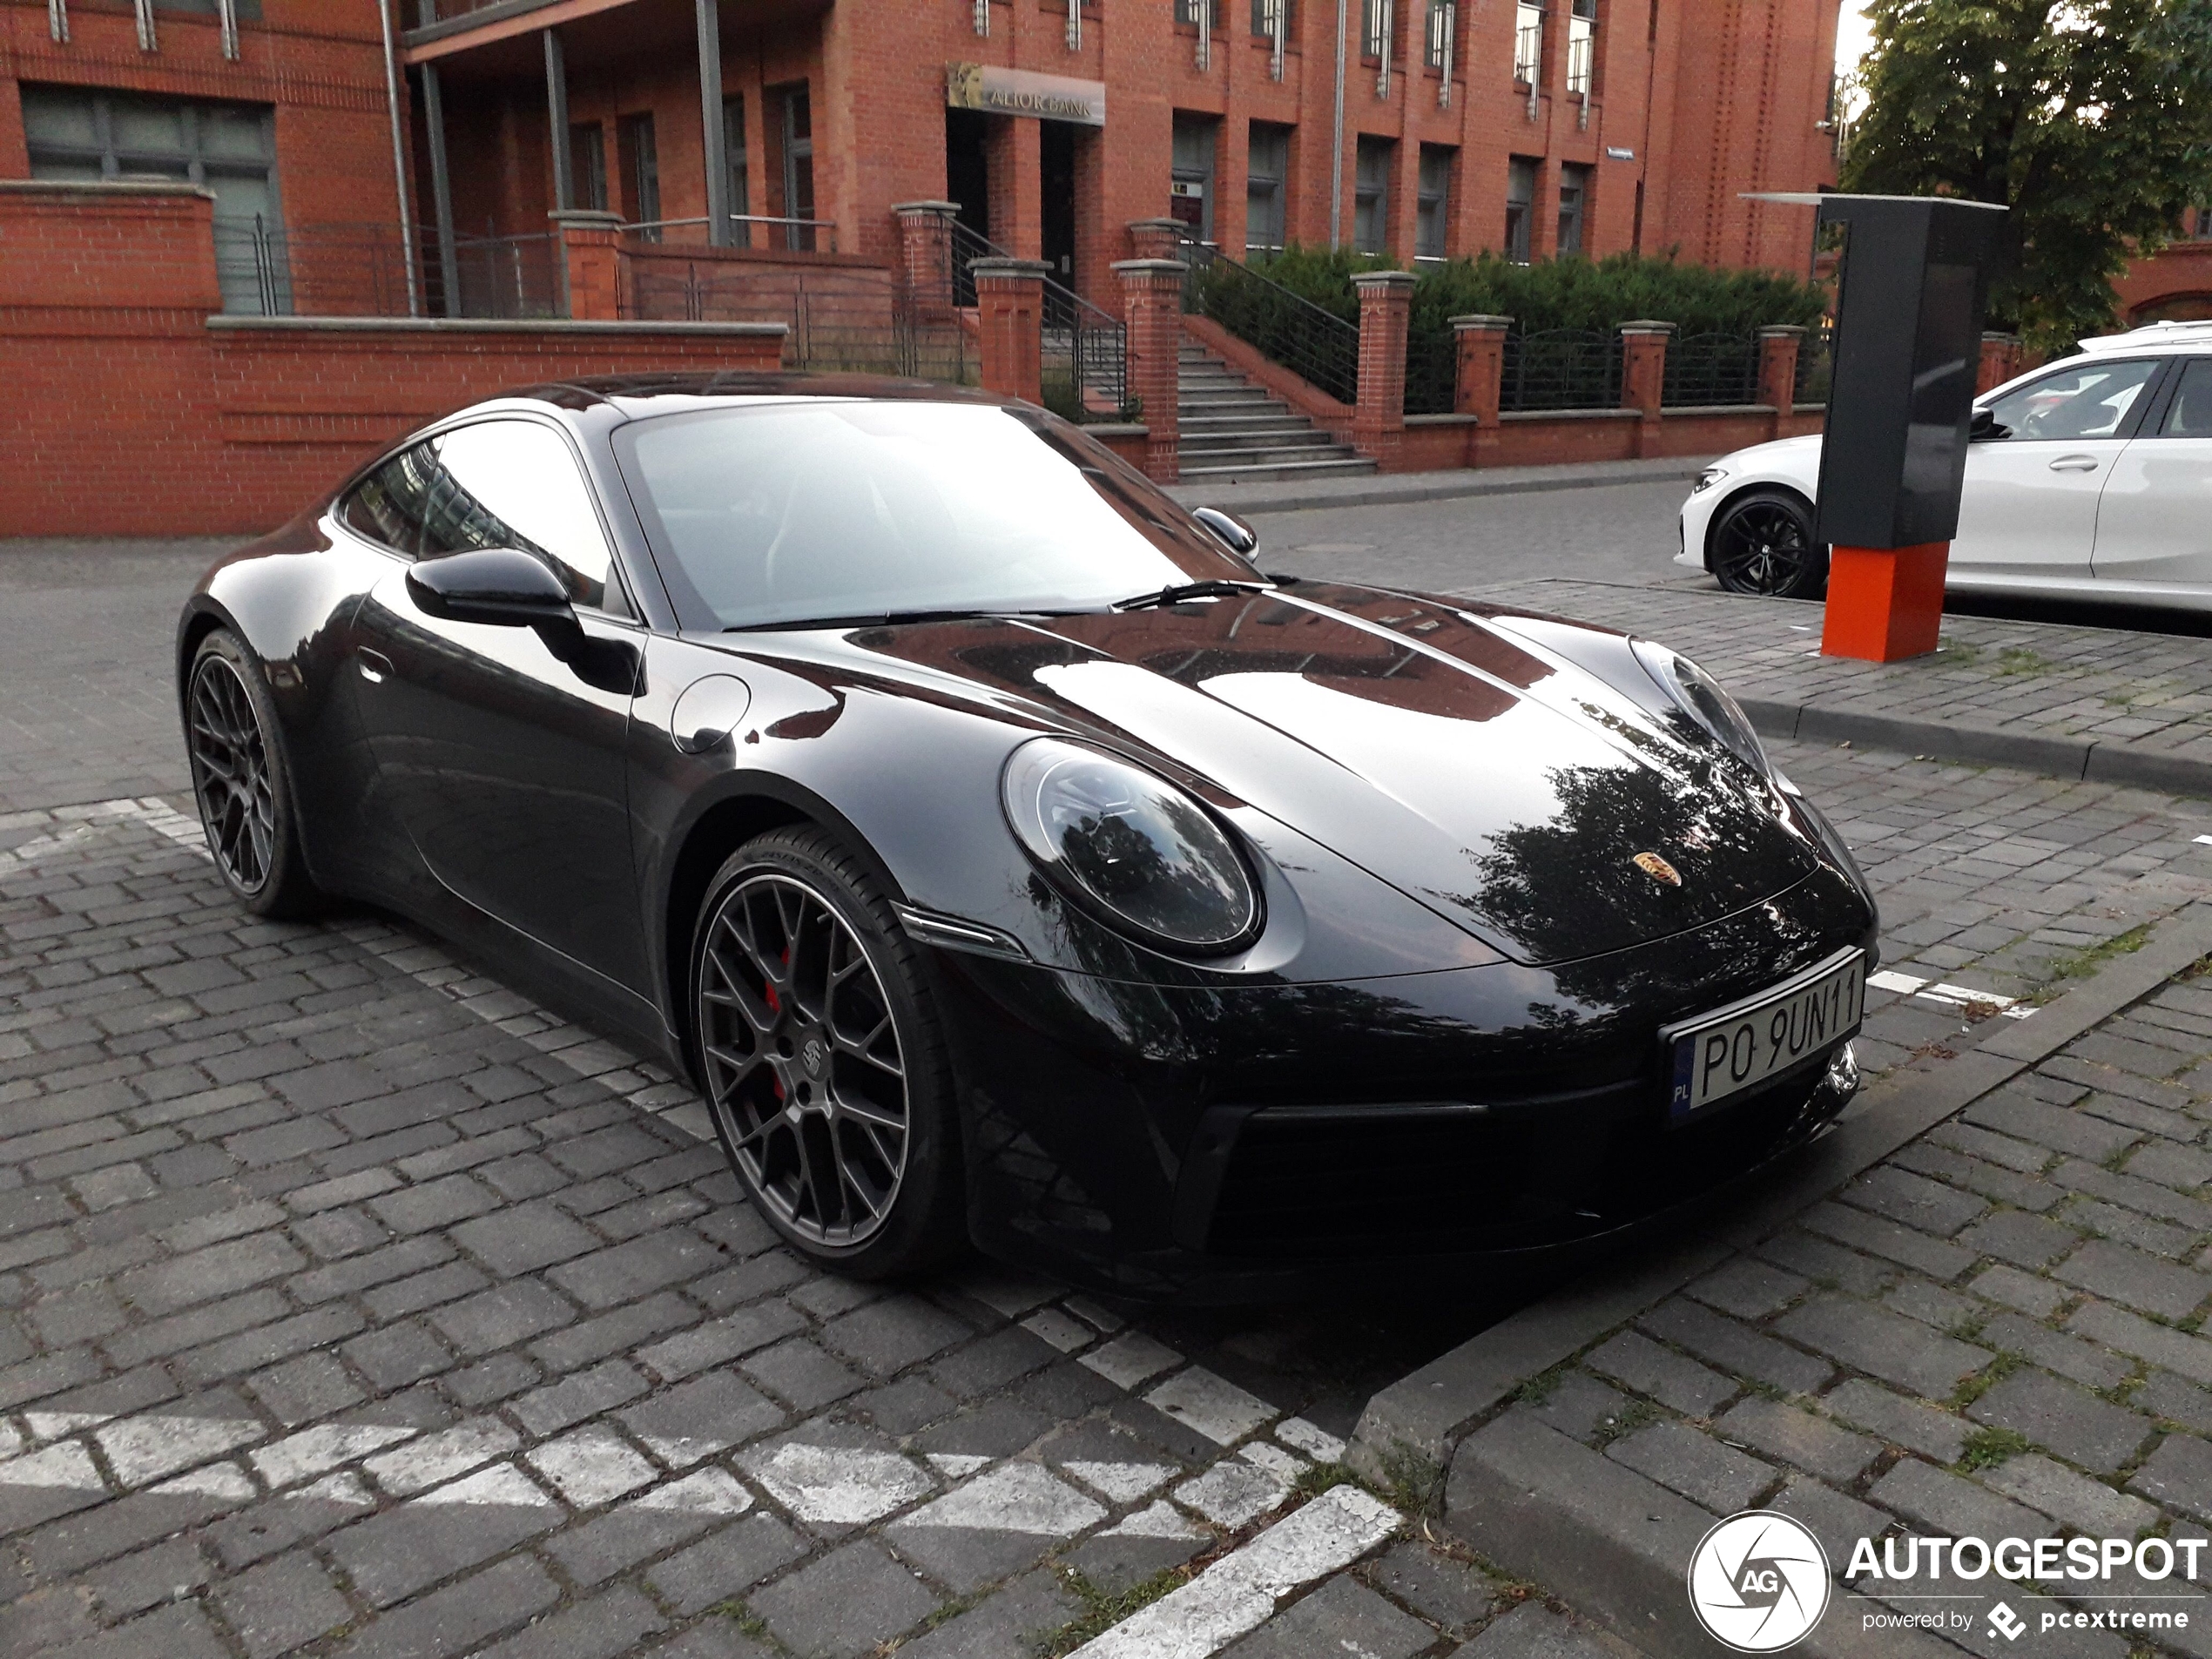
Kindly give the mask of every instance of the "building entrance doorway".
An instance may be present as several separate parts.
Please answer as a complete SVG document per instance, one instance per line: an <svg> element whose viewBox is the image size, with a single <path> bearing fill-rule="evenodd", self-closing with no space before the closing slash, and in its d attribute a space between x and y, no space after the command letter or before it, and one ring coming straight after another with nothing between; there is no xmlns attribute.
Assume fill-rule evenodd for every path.
<svg viewBox="0 0 2212 1659"><path fill-rule="evenodd" d="M976 111L948 108L946 118L947 199L957 204L959 222L979 237L988 238L989 231L988 141L988 117Z"/></svg>
<svg viewBox="0 0 2212 1659"><path fill-rule="evenodd" d="M1042 250L1052 279L1069 287L1075 287L1075 251L1076 214L1076 128L1064 121L1041 121Z"/></svg>

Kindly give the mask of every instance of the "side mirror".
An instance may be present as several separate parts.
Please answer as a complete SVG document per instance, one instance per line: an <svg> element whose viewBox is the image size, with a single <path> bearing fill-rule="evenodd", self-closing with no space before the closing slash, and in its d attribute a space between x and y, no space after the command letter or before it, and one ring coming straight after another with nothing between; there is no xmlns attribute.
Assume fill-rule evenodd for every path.
<svg viewBox="0 0 2212 1659"><path fill-rule="evenodd" d="M1992 441L2009 435L2008 429L1999 426L1991 408L1983 408L1973 410L1969 435L1969 442Z"/></svg>
<svg viewBox="0 0 2212 1659"><path fill-rule="evenodd" d="M539 559L516 549L493 548L452 554L420 562L408 569L405 582L411 600L427 615L442 619L495 625L523 626L575 621L568 592L551 570Z"/></svg>
<svg viewBox="0 0 2212 1659"><path fill-rule="evenodd" d="M1201 506L1192 509L1192 516L1217 538L1239 556L1249 560L1259 543L1257 532L1245 520L1217 508Z"/></svg>

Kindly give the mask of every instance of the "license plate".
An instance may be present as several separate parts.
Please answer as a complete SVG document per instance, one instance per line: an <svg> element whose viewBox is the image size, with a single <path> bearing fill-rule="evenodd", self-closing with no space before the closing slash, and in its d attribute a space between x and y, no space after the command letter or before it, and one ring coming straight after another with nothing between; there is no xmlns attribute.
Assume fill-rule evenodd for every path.
<svg viewBox="0 0 2212 1659"><path fill-rule="evenodd" d="M1662 1040L1669 1045L1671 1083L1669 1119L1680 1125L1856 1033L1862 1020L1865 961L1864 952L1855 948L1839 953L1780 985L1721 1010L1663 1028Z"/></svg>

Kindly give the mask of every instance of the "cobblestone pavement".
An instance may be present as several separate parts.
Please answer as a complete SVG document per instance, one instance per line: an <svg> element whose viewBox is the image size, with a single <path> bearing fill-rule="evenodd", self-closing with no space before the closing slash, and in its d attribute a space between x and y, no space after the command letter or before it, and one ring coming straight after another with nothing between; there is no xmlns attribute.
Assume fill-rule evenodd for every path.
<svg viewBox="0 0 2212 1659"><path fill-rule="evenodd" d="M1421 1541L1359 1487L1321 1488L1366 1393L1503 1311L1429 1292L1418 1305L1211 1315L1117 1309L983 1266L911 1291L878 1291L808 1271L745 1208L683 1087L399 927L357 912L312 927L252 921L226 902L187 818L150 799L0 820L0 1441L1 1650L246 1655L616 1654L671 1641L674 1654L863 1653L904 1637L912 1653L1022 1654L1115 1628L1119 1596L1168 1568L1197 1569L1188 1583L1098 1638L1096 1653L1305 1653L1354 1640L1373 1653L1442 1653L1472 1632L1486 1655L1592 1639L1555 1628L1496 1580ZM2121 791L1806 750L1784 763L1842 813L1886 899L1902 974L1871 1017L1871 1062L1936 1067L1962 1022L2018 1013L2063 968L2207 889L2206 807Z"/></svg>
<svg viewBox="0 0 2212 1659"><path fill-rule="evenodd" d="M1926 1612L1929 1594L1955 1595L1963 1626L1949 1638L1979 1654L2006 1649L1982 1623L2000 1598L2051 1648L2112 1659L2150 1647L2201 1655L2212 1647L2212 1601L2151 1554L2148 1582L2126 1568L2108 1585L2060 1577L2029 1586L1925 1567L1917 1581L1845 1570L1859 1538L1885 1541L1885 1571L1909 1559L1908 1534L1925 1538L2201 1538L2212 1517L2212 1341L2199 1332L2212 1294L2212 981L2202 961L1862 1175L1837 1196L1530 1386L1490 1429L1485 1459L1511 1439L1547 1464L1548 1479L1584 1492L1621 1467L1716 1516L1760 1506L1797 1515L1819 1536L1850 1596L1831 1617L1858 1627L1873 1607ZM2052 1631L2046 1616L2098 1609L2191 1614L2189 1629ZM1622 1487L1617 1495L1635 1509L1659 1504Z"/></svg>
<svg viewBox="0 0 2212 1659"><path fill-rule="evenodd" d="M1454 584L1458 593L1635 631L1687 650L1740 697L1817 706L1824 712L1868 714L1961 724L2037 737L2089 739L2212 761L2212 647L2195 637L1953 614L1945 617L1939 653L1887 665L1820 656L1822 609L1817 604L1737 597L1708 586L1542 578Z"/></svg>

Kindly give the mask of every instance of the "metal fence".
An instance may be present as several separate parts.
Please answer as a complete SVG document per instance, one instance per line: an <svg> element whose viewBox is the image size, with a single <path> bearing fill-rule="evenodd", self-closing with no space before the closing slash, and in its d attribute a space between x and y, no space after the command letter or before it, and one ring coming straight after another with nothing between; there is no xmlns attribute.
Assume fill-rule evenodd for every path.
<svg viewBox="0 0 2212 1659"><path fill-rule="evenodd" d="M1358 401L1359 326L1318 306L1204 243L1185 237L1179 250L1189 268L1184 288L1184 311L1205 316L1339 401L1349 405Z"/></svg>
<svg viewBox="0 0 2212 1659"><path fill-rule="evenodd" d="M1757 335L1707 333L1674 338L1669 341L1662 395L1662 407L1688 408L1748 405L1757 402L1761 347Z"/></svg>
<svg viewBox="0 0 2212 1659"><path fill-rule="evenodd" d="M1814 402L1825 403L1829 396L1832 369L1832 333L1830 327L1824 325L1809 332L1800 340L1797 363L1793 401L1799 403Z"/></svg>
<svg viewBox="0 0 2212 1659"><path fill-rule="evenodd" d="M1458 341L1447 326L1440 342L1433 331L1409 334L1403 410L1407 415L1452 413L1457 406Z"/></svg>
<svg viewBox="0 0 2212 1659"><path fill-rule="evenodd" d="M1116 421L1128 415L1126 326L1120 319L1048 276L1042 282L1043 313L1041 321L1042 395L1046 406L1064 417L1079 421ZM950 222L950 271L947 273L948 291L954 306L966 308L977 303L971 263L977 259L1008 257L1004 249L954 219Z"/></svg>
<svg viewBox="0 0 2212 1659"><path fill-rule="evenodd" d="M836 221L786 216L733 214L725 216L731 230L726 246L742 249L836 253L838 249ZM623 232L644 242L673 246L709 246L709 218L701 217L626 223Z"/></svg>
<svg viewBox="0 0 2212 1659"><path fill-rule="evenodd" d="M1501 407L1506 412L1603 408L1617 407L1620 399L1622 357L1619 334L1612 331L1564 329L1528 332L1508 330L1504 344Z"/></svg>
<svg viewBox="0 0 2212 1659"><path fill-rule="evenodd" d="M215 259L226 313L248 315L404 316L409 314L408 251L396 226L331 224L289 229L255 219L218 219L213 228ZM453 251L454 306L448 306L446 271L434 226L415 229L415 301L421 315L528 319L561 314L563 256L556 235L455 237Z"/></svg>
<svg viewBox="0 0 2212 1659"><path fill-rule="evenodd" d="M784 366L802 371L886 374L959 383L974 383L977 364L955 317L931 316L901 285L873 282L846 273L765 273L739 264L670 259L634 265L622 299L624 315L639 320L725 322L782 322L787 327ZM778 287L774 278L787 274L790 286Z"/></svg>

